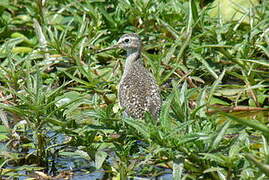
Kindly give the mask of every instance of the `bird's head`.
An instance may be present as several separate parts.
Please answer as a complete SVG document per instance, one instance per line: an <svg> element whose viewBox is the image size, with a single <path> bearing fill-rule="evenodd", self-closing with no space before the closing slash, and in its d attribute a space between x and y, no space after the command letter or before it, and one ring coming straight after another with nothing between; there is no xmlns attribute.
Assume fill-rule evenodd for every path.
<svg viewBox="0 0 269 180"><path fill-rule="evenodd" d="M113 49L118 48L124 49L129 52L138 51L140 51L141 47L141 41L140 37L136 34L135 33L131 33L129 34L125 34L122 36L120 38L117 43L117 44L107 48L103 49L97 52L101 52Z"/></svg>
<svg viewBox="0 0 269 180"><path fill-rule="evenodd" d="M140 37L136 34L134 33L130 33L132 34L126 34L122 36L121 37L118 41L117 44L118 47L124 49L128 51L129 50L140 50L141 46L141 41Z"/></svg>

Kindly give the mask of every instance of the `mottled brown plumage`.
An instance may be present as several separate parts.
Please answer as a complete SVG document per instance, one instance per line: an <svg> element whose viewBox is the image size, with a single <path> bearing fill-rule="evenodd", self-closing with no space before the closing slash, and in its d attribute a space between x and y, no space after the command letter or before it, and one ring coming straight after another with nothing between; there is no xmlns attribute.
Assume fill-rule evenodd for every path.
<svg viewBox="0 0 269 180"><path fill-rule="evenodd" d="M120 106L124 108L127 115L131 117L140 119L144 117L145 112L150 112L155 119L158 119L161 106L161 100L159 88L154 78L150 73L144 66L143 61L141 58L141 41L138 35L133 33L131 34L126 34L121 37L116 45L110 48L105 49L103 50L108 50L114 48L124 48L127 52L127 57L124 69L124 72L119 85L119 92L118 90Z"/></svg>

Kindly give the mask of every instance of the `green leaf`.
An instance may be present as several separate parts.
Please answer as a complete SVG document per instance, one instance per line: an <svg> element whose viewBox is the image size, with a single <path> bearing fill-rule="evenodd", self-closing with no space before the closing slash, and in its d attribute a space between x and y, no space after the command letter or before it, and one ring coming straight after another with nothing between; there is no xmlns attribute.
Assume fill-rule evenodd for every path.
<svg viewBox="0 0 269 180"><path fill-rule="evenodd" d="M248 126L257 130L259 130L263 132L265 136L269 137L269 128L264 124L254 119L244 119L238 118L227 113L222 112L218 112L221 114L227 117L232 120L244 125Z"/></svg>
<svg viewBox="0 0 269 180"><path fill-rule="evenodd" d="M172 94L168 96L165 102L163 103L160 115L160 119L159 117L161 124L161 125L165 127L170 119L169 116L170 107L174 97L174 93L172 93Z"/></svg>
<svg viewBox="0 0 269 180"><path fill-rule="evenodd" d="M216 18L219 17L225 21L241 21L245 23L250 23L250 18L253 18L253 15L249 13L251 13L251 8L255 7L255 6L259 5L259 1L257 0L215 0L212 4L212 8L209 12L209 15Z"/></svg>
<svg viewBox="0 0 269 180"><path fill-rule="evenodd" d="M221 82L224 76L226 71L224 70L226 69L224 69L221 74L219 77L218 75L218 77L213 84L210 90L208 97L208 104L210 104L212 98L214 93L215 93L215 91L218 86Z"/></svg>
<svg viewBox="0 0 269 180"><path fill-rule="evenodd" d="M147 127L143 122L139 120L135 120L130 118L125 118L123 119L124 121L125 122L134 128L139 132L147 139L151 138L150 137L150 135L148 131Z"/></svg>
<svg viewBox="0 0 269 180"><path fill-rule="evenodd" d="M208 63L201 55L194 53L194 57L201 62L212 76L216 79L218 79L218 76L210 66Z"/></svg>
<svg viewBox="0 0 269 180"><path fill-rule="evenodd" d="M216 133L216 134L212 139L212 141L210 145L210 151L214 150L218 148L218 146L223 138L226 132L230 125L231 121L227 121Z"/></svg>
<svg viewBox="0 0 269 180"><path fill-rule="evenodd" d="M198 10L197 11L196 1L194 0L190 0L189 3L190 1L191 11L194 23L197 23L199 19Z"/></svg>
<svg viewBox="0 0 269 180"><path fill-rule="evenodd" d="M97 153L96 151L95 158L95 167L96 169L100 169L102 166L105 160L108 155L106 152L102 151L98 151Z"/></svg>
<svg viewBox="0 0 269 180"><path fill-rule="evenodd" d="M254 156L250 154L246 154L246 158L250 161L254 163L260 170L268 176L269 176L269 165L267 164L262 163L255 158L254 157Z"/></svg>

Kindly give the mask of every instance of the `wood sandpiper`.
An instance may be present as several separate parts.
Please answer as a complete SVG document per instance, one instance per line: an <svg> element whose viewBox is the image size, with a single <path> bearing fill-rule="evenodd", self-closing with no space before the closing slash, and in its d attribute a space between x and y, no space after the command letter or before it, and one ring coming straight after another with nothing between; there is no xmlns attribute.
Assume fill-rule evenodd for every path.
<svg viewBox="0 0 269 180"><path fill-rule="evenodd" d="M128 116L133 118L140 119L144 118L145 112L149 112L153 118L158 119L161 107L161 100L159 87L151 73L147 70L144 66L143 60L141 56L141 50L142 44L141 40L137 34L133 33L123 35L118 41L116 45L99 51L100 52L116 48L126 49L127 53L127 58L125 63L124 72L121 78L119 85L118 96L121 107L125 109L124 113Z"/></svg>

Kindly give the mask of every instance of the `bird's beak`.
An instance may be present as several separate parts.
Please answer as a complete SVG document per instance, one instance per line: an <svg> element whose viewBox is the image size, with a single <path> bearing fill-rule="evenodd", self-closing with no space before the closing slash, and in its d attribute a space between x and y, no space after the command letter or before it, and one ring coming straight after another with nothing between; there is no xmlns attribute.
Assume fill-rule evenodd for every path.
<svg viewBox="0 0 269 180"><path fill-rule="evenodd" d="M102 49L97 51L97 53L99 53L113 49L119 48L119 45L117 44L115 45L114 45L110 47Z"/></svg>

